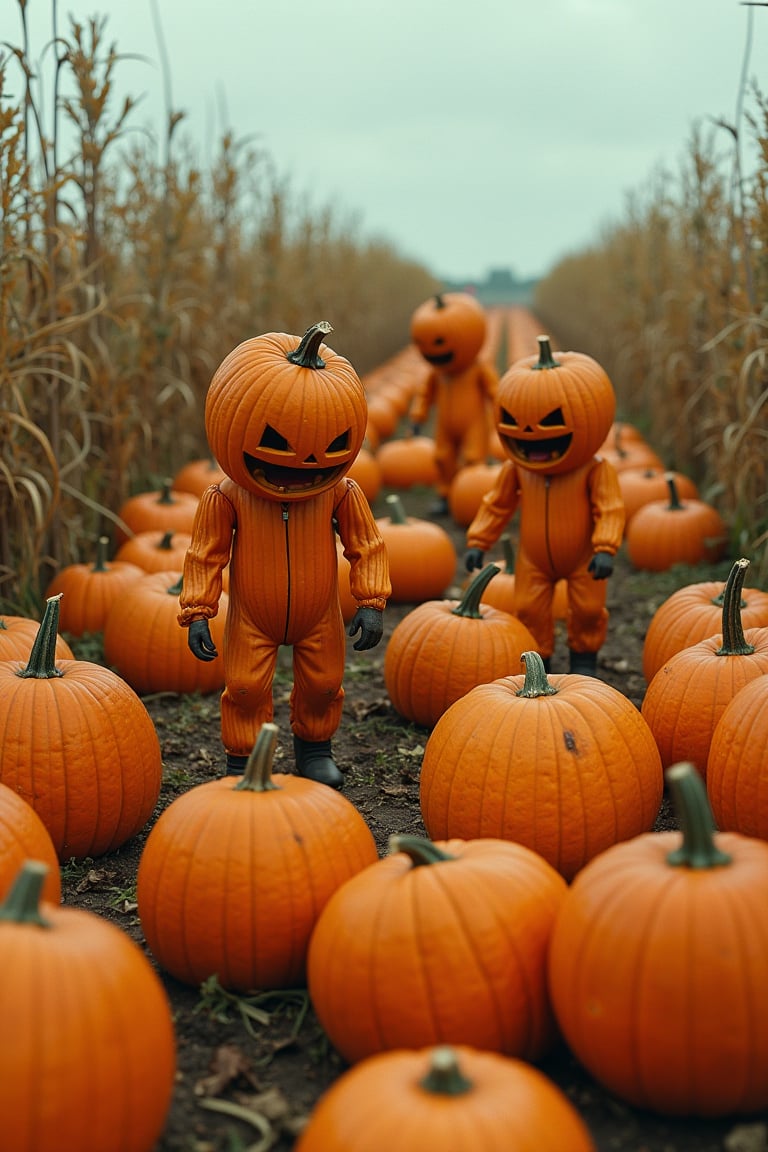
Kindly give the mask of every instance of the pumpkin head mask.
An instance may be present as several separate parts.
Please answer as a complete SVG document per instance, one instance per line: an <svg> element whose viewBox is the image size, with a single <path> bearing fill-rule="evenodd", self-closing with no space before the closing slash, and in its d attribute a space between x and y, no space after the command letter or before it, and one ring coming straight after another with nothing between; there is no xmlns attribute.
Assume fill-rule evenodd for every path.
<svg viewBox="0 0 768 1152"><path fill-rule="evenodd" d="M366 429L367 409L364 388L351 364L320 341L333 328L324 320L310 327L302 338L282 333L270 333L242 342L226 357L213 376L206 399L205 424L211 452L227 475L238 485L264 498L281 502L308 499L333 487L350 468L362 444Z"/></svg>
<svg viewBox="0 0 768 1152"><path fill-rule="evenodd" d="M471 365L478 355L485 341L487 324L484 310L477 300L467 293L442 293L435 296L417 308L413 314L411 322L411 337L423 357L433 366L450 375L462 372Z"/></svg>
<svg viewBox="0 0 768 1152"><path fill-rule="evenodd" d="M531 471L552 474L568 473L586 463L604 443L615 414L615 395L609 377L597 362L585 354L573 352L559 353L554 359L548 337L541 336L539 357L524 358L512 365L500 380L497 399L498 420L497 430L505 450L518 466Z"/></svg>

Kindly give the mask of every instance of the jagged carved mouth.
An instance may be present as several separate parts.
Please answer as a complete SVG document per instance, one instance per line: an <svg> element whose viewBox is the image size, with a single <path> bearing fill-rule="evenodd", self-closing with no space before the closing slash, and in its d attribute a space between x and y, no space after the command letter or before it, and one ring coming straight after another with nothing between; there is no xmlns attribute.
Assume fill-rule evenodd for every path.
<svg viewBox="0 0 768 1152"><path fill-rule="evenodd" d="M425 354L425 359L431 364L435 366L444 366L451 363L454 357L454 352L447 352L445 353L441 353Z"/></svg>
<svg viewBox="0 0 768 1152"><path fill-rule="evenodd" d="M535 440L525 440L505 435L501 437L512 455L530 465L541 465L550 464L562 458L571 446L573 434L567 433L559 436Z"/></svg>
<svg viewBox="0 0 768 1152"><path fill-rule="evenodd" d="M268 463L244 452L244 461L249 473L259 484L278 492L293 493L308 492L326 485L344 472L343 466L323 468L315 464L302 468Z"/></svg>

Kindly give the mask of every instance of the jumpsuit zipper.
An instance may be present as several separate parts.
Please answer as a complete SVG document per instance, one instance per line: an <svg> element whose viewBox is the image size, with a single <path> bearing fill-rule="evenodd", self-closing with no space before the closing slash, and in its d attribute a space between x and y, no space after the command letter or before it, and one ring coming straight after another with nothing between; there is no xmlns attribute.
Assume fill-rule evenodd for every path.
<svg viewBox="0 0 768 1152"><path fill-rule="evenodd" d="M286 561L287 581L286 611L283 644L287 646L287 640L289 628L290 614L291 582L290 548L288 523L289 517L289 503L283 502L281 506L282 510L282 519L284 523L284 530Z"/></svg>

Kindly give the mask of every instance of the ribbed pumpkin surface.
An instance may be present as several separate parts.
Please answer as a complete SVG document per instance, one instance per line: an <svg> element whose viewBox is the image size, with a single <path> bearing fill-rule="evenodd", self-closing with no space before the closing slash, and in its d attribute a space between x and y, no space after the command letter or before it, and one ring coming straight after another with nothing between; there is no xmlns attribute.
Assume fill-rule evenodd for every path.
<svg viewBox="0 0 768 1152"><path fill-rule="evenodd" d="M0 616L0 660L24 660L29 656L40 626L40 622L27 617L15 616ZM56 637L55 654L57 660L74 659L74 654L69 644L60 635Z"/></svg>
<svg viewBox="0 0 768 1152"><path fill-rule="evenodd" d="M50 835L34 809L15 792L4 784L0 784L0 901L4 898L25 860L34 859L47 865L49 869L43 892L43 898L52 903L59 903L61 899L61 882L59 864Z"/></svg>
<svg viewBox="0 0 768 1152"><path fill-rule="evenodd" d="M103 536L99 542L96 559L93 564L81 563L67 565L57 573L46 590L46 598L61 594L59 627L76 638L85 634L100 633L112 604L124 590L143 575L143 568L126 560L108 560L106 555L108 540Z"/></svg>
<svg viewBox="0 0 768 1152"><path fill-rule="evenodd" d="M768 740L768 675L760 675L738 690L723 712L714 729L707 759L706 776L707 792L717 828L768 840L768 774L765 769Z"/></svg>
<svg viewBox="0 0 768 1152"><path fill-rule="evenodd" d="M438 721L427 742L420 776L420 803L426 829L432 838L491 836L516 841L539 853L569 880L594 855L613 844L651 829L659 811L663 789L661 762L651 731L637 708L617 690L593 677L554 674L547 680L557 693L530 698L517 695L526 682L523 676L507 677L476 687L450 707Z"/></svg>

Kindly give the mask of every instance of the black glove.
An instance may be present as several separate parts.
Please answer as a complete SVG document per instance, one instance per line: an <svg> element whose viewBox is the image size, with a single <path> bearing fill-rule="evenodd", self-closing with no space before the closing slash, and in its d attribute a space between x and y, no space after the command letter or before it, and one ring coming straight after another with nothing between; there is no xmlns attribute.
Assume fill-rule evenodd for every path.
<svg viewBox="0 0 768 1152"><path fill-rule="evenodd" d="M365 650L375 647L382 638L383 630L383 614L381 610L370 607L360 607L356 612L348 627L347 632L350 637L360 632L360 636L353 646L356 651Z"/></svg>
<svg viewBox="0 0 768 1152"><path fill-rule="evenodd" d="M216 647L211 638L208 621L206 618L192 621L188 629L188 645L194 656L200 660L208 662L216 658L218 654Z"/></svg>
<svg viewBox="0 0 768 1152"><path fill-rule="evenodd" d="M588 567L588 571L592 573L593 579L600 580L607 578L612 574L614 567L612 554L604 552L596 552L590 561Z"/></svg>
<svg viewBox="0 0 768 1152"><path fill-rule="evenodd" d="M473 570L482 568L484 560L484 551L478 548L469 548L464 556L464 564L468 572L472 572Z"/></svg>

